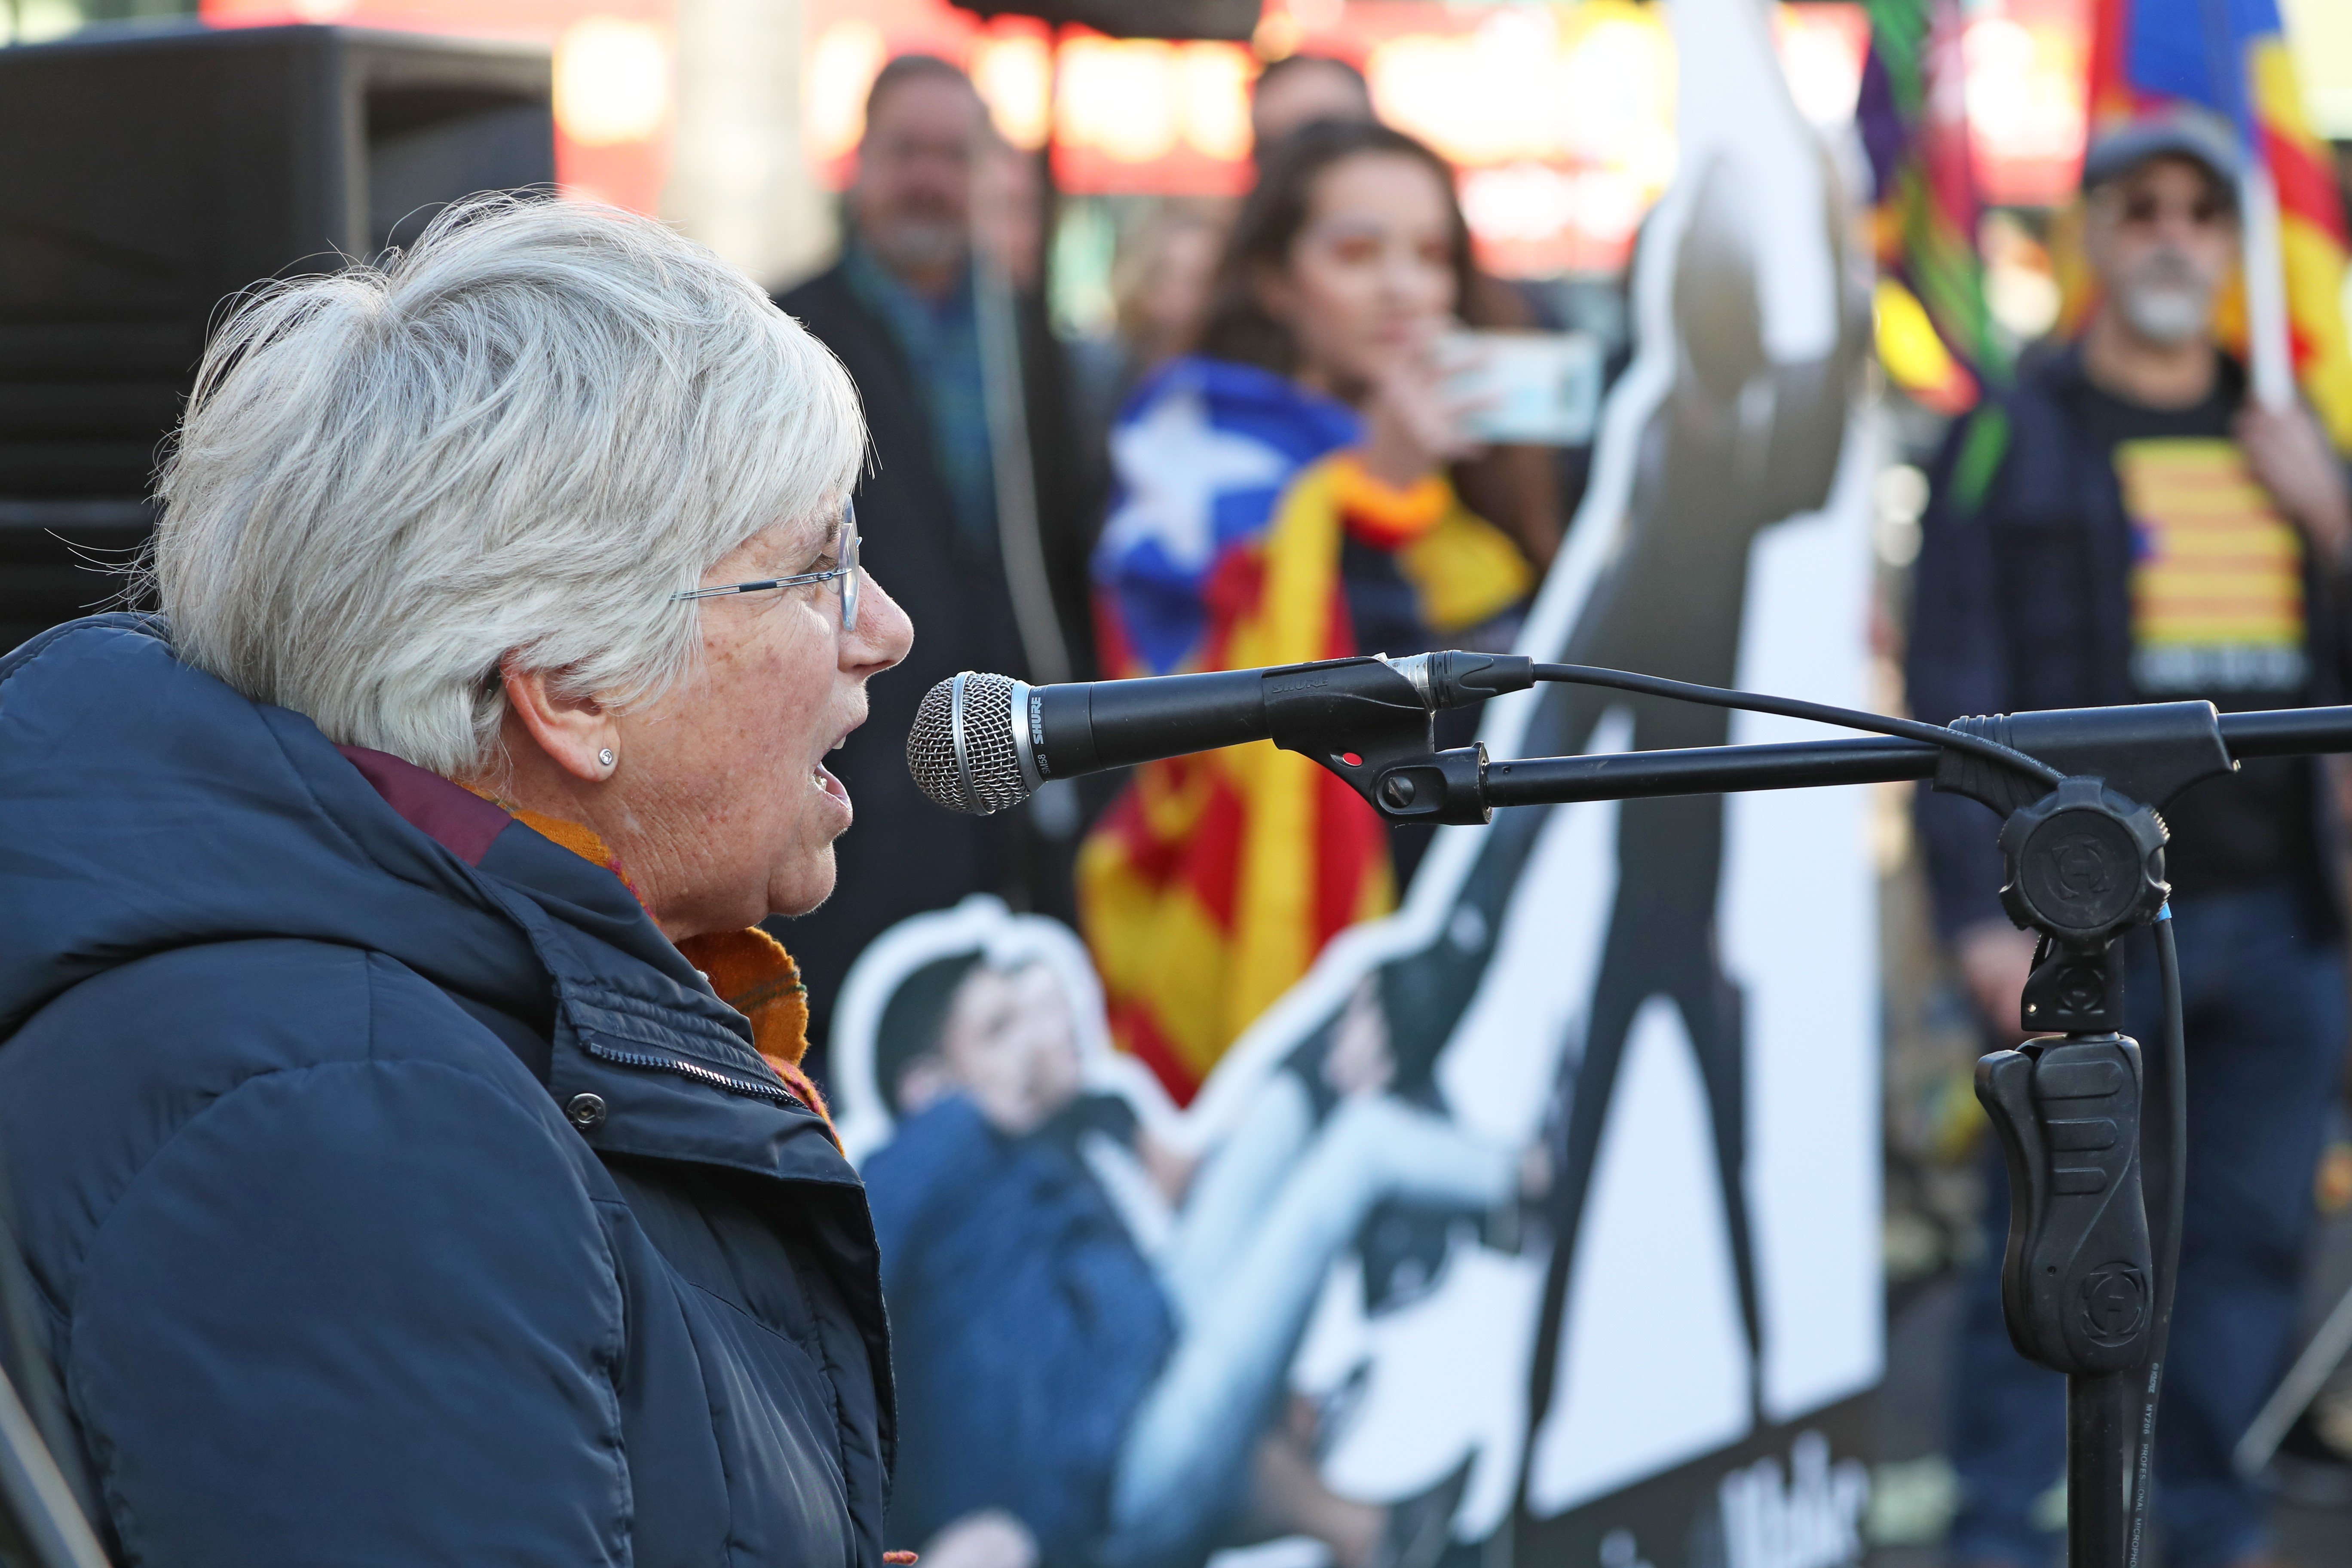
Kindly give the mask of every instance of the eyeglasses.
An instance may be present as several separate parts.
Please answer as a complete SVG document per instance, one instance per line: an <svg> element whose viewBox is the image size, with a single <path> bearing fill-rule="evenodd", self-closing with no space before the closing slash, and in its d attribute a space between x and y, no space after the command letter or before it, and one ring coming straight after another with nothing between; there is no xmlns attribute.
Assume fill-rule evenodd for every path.
<svg viewBox="0 0 2352 1568"><path fill-rule="evenodd" d="M2133 227L2154 227L2167 216L2180 216L2194 227L2219 227L2235 220L2236 213L2233 204L2217 195L2206 195L2186 204L2168 204L2150 194L2136 193L2122 198L2115 209L2120 224Z"/></svg>
<svg viewBox="0 0 2352 1568"><path fill-rule="evenodd" d="M856 631L859 601L860 563L860 537L856 530L854 506L845 505L841 528L843 542L839 564L832 569L768 580L751 581L690 590L673 595L673 602L697 600L840 581L841 623L844 632Z"/></svg>

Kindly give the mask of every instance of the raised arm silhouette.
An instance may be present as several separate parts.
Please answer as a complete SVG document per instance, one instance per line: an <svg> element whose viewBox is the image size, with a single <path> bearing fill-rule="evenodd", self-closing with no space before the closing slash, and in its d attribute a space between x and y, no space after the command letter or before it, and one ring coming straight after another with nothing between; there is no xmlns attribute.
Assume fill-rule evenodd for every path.
<svg viewBox="0 0 2352 1568"><path fill-rule="evenodd" d="M1727 160L1705 169L1673 268L1674 382L1642 431L1633 490L1611 559L1562 647L1538 655L1722 686L1735 682L1753 544L1762 531L1825 505L1839 465L1857 375L1868 343L1866 302L1846 286L1846 237L1836 201L1821 216L1837 289L1835 342L1822 356L1776 363L1766 351L1748 207ZM1725 833L1722 796L1628 801L1619 809L1617 890L1580 1045L1567 1041L1548 1126L1554 1177L1542 1206L1553 1242L1530 1372L1528 1434L1539 1430L1554 1402L1568 1290L1597 1152L1633 1018L1652 997L1670 1000L1683 1020L1703 1079L1751 1369L1761 1369L1761 1327L1744 1173L1746 1092L1741 994L1721 963L1716 923ZM1554 807L1528 807L1496 816L1433 943L1381 964L1378 980L1402 1072L1399 1089L1432 1094L1435 1060L1479 988L1507 906ZM1527 755L1579 753L1612 709L1630 717L1633 750L1687 748L1727 742L1728 711L1591 689L1544 688L1520 751ZM1527 1459L1521 1458L1517 1512L1526 1512Z"/></svg>

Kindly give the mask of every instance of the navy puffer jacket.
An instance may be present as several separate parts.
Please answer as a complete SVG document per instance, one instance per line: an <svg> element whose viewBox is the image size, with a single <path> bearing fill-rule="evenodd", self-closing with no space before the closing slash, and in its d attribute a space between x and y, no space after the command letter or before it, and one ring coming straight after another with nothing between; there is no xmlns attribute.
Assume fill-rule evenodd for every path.
<svg viewBox="0 0 2352 1568"><path fill-rule="evenodd" d="M876 1568L893 1419L873 1235L860 1184L814 1115L761 1062L745 1019L719 1002L614 876L440 781L376 753L342 753L301 716L252 702L177 661L155 622L113 615L59 627L0 662L0 1136L58 1374L121 1558L142 1564L751 1565Z"/></svg>

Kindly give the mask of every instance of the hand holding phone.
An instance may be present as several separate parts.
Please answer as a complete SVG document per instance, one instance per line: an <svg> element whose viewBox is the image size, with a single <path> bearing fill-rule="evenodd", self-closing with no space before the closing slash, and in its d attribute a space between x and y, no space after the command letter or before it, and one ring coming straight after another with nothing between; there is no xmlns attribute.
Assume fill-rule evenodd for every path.
<svg viewBox="0 0 2352 1568"><path fill-rule="evenodd" d="M1469 408L1465 417L1466 430L1481 441L1503 444L1570 446L1591 443L1597 425L1601 389L1601 353L1598 341L1588 333L1512 331L1465 331L1447 334L1441 350L1449 392Z"/></svg>
<svg viewBox="0 0 2352 1568"><path fill-rule="evenodd" d="M1374 378L1362 406L1366 435L1360 450L1367 470L1385 483L1402 489L1415 483L1431 472L1475 455L1484 439L1472 427L1480 395L1456 385L1444 340L1433 335L1409 352L1398 355Z"/></svg>

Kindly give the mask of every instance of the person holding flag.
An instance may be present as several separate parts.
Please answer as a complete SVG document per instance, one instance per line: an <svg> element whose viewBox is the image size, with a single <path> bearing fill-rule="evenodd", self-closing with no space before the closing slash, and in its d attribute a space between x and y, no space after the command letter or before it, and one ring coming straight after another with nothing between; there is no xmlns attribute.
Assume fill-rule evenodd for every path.
<svg viewBox="0 0 2352 1568"><path fill-rule="evenodd" d="M2084 163L2084 250L2100 298L2079 340L2028 366L1955 427L1937 465L1918 564L1908 671L1911 708L1919 718L2184 699L2253 710L2342 701L2352 689L2352 493L2319 419L2300 403L2267 398L2216 339L2216 305L2242 254L2247 156L2226 117L2176 103L2111 123L2093 142ZM2231 1463L2234 1446L2286 1363L2326 1115L2341 1071L2347 1024L2340 895L2323 870L2338 822L2311 763L2280 760L2193 787L2166 808L2187 1022L2188 1080L2163 1094L2189 1110L2189 1206L2157 1444L2155 1500L2177 1568L2248 1568L2271 1562L2260 1498ZM2063 1474L2063 1379L2017 1356L2003 1327L1995 1251L1972 1282L1964 1309L1953 1454L1963 1501L1950 1541L1955 1563L2025 1568L2053 1556L2047 1499ZM1937 919L1991 1035L2013 1041L2033 943L2001 915L1993 818L1965 798L1922 794L1919 815ZM2158 992L2144 938L2126 987L2130 1033L2152 1038ZM2006 1185L1994 1161L1989 1214L1994 1235L2005 1226Z"/></svg>
<svg viewBox="0 0 2352 1568"><path fill-rule="evenodd" d="M2150 114L2205 110L2223 123L2242 152L2232 176L2239 192L2244 250L2242 299L2227 299L2219 329L2225 342L2242 343L2254 400L2275 409L2292 405L2299 387L2339 450L2352 450L2352 346L2341 308L2347 246L2345 215L2327 146L2309 127L2276 0L2095 0L2089 107L2095 133Z"/></svg>
<svg viewBox="0 0 2352 1568"><path fill-rule="evenodd" d="M1274 148L1222 256L1198 352L1168 363L1136 389L1110 437L1118 489L1093 562L1106 674L1141 676L1481 645L1481 629L1522 602L1536 575L1513 538L1463 505L1450 470L1474 452L1465 404L1449 387L1439 341L1473 297L1470 244L1447 164L1416 140L1374 122L1318 121ZM1143 766L1080 849L1081 923L1103 979L1115 1038L1150 1065L1179 1103L1188 1102L1226 1047L1305 971L1338 930L1391 910L1399 879L1390 830L1351 790L1305 758L1263 743ZM1483 645L1503 647L1508 627L1491 627Z"/></svg>

